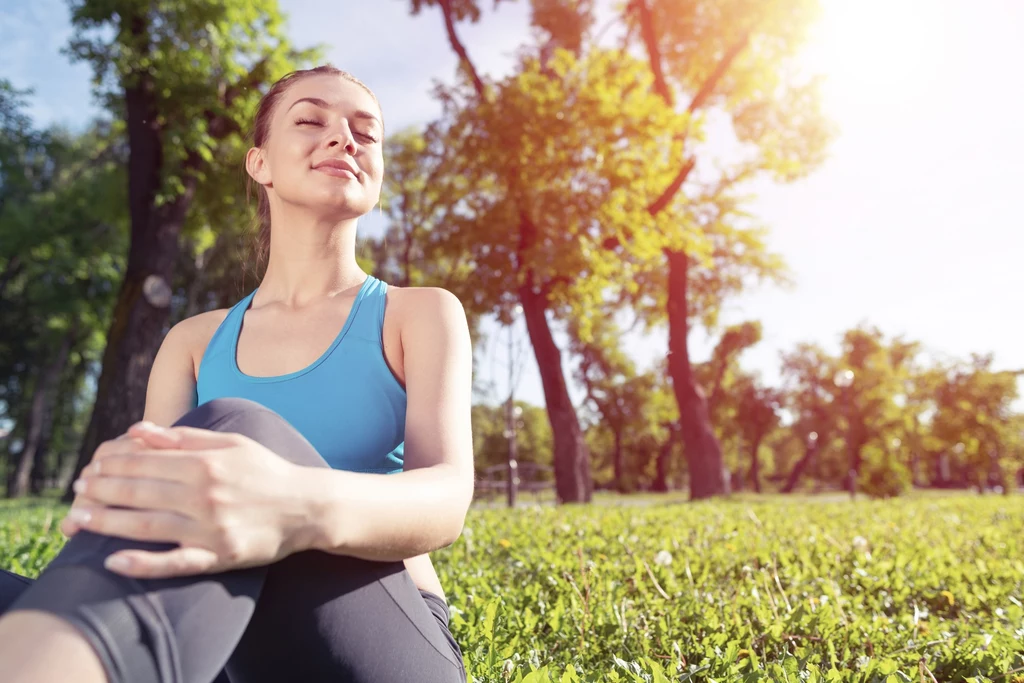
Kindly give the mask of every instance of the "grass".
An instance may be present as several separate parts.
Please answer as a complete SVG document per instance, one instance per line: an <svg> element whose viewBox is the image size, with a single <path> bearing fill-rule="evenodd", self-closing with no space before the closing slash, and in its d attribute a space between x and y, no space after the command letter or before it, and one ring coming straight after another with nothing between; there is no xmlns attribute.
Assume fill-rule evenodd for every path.
<svg viewBox="0 0 1024 683"><path fill-rule="evenodd" d="M627 498L601 494L598 505L556 507L526 503L523 509L473 508L459 542L432 555L452 606L452 630L462 647L474 681L791 681L1024 681L1024 496L918 495L889 501L741 496L725 501L682 503L655 496ZM64 508L51 501L0 504L0 567L34 576L64 543L55 528Z"/></svg>

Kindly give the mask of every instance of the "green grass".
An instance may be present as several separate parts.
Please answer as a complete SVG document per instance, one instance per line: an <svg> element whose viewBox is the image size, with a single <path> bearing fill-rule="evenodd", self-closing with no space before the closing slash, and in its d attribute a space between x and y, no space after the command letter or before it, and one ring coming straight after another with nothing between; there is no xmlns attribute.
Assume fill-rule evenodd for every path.
<svg viewBox="0 0 1024 683"><path fill-rule="evenodd" d="M607 496L606 504L585 507L534 505L514 511L499 508L471 510L463 538L433 556L453 609L452 630L463 648L474 681L880 681L1024 680L1024 496L925 495L889 501L738 497L728 501L664 504L650 495L634 501ZM55 527L63 508L48 503L0 505L0 567L34 576L63 543Z"/></svg>

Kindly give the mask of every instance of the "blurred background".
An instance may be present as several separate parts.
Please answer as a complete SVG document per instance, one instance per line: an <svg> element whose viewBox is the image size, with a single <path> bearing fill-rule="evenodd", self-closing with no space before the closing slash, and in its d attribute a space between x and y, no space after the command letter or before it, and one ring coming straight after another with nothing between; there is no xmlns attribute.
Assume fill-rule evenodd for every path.
<svg viewBox="0 0 1024 683"><path fill-rule="evenodd" d="M1024 484L1024 405L1019 398L1024 362L1024 233L1017 204L1024 137L1021 127L1024 5L1012 0L647 0L643 1L477 0L170 0L147 4L131 0L0 0L0 466L6 496L61 495L97 446L140 418L151 361L167 329L182 318L235 303L255 286L252 216L242 163L255 104L271 83L293 69L329 62L367 82L381 100L387 126L385 194L379 209L359 224L362 267L396 286L444 286L458 295L470 315L476 349L474 425L479 498L506 505L519 498L586 503L599 491L668 493L701 499L741 492L892 496L917 488L1012 493Z"/></svg>

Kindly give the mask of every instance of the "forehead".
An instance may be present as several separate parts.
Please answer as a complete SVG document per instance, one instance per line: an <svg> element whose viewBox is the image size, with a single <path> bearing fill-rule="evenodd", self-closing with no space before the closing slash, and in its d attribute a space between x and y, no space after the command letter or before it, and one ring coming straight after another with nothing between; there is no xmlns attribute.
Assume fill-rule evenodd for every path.
<svg viewBox="0 0 1024 683"><path fill-rule="evenodd" d="M347 112L362 110L381 116L380 110L372 95L363 87L340 76L331 74L321 74L303 78L290 85L281 99L278 114L286 112L300 99L309 98L324 100L331 109ZM310 104L301 104L298 106L314 106Z"/></svg>

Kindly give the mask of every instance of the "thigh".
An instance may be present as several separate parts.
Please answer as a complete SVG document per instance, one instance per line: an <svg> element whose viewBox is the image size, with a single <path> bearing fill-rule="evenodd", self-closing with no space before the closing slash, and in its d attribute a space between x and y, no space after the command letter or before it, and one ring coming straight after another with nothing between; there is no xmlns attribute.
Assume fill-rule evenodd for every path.
<svg viewBox="0 0 1024 683"><path fill-rule="evenodd" d="M270 568L251 621L226 667L233 683L261 683L294 681L343 683L464 683L465 677L460 653L400 562L375 562L314 551L295 554Z"/></svg>
<svg viewBox="0 0 1024 683"><path fill-rule="evenodd" d="M0 615L4 614L9 606L15 602L18 597L33 584L32 580L22 576L0 568Z"/></svg>

